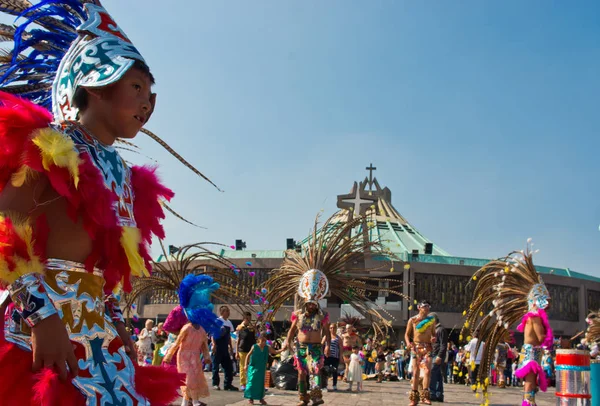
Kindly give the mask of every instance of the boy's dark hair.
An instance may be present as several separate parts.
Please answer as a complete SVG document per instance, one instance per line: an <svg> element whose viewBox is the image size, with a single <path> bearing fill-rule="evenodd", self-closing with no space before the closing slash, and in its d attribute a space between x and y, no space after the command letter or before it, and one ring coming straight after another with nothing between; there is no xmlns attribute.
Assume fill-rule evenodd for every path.
<svg viewBox="0 0 600 406"><path fill-rule="evenodd" d="M353 346L352 349L353 350L357 349L358 350L361 348L358 346Z"/></svg>
<svg viewBox="0 0 600 406"><path fill-rule="evenodd" d="M78 108L80 112L84 112L88 106L88 94L84 87L78 87L74 94L72 104L73 102L74 107ZM155 85L155 80L148 66L143 62L136 59L134 63L130 69L136 69L140 71L145 74L149 78L152 85Z"/></svg>

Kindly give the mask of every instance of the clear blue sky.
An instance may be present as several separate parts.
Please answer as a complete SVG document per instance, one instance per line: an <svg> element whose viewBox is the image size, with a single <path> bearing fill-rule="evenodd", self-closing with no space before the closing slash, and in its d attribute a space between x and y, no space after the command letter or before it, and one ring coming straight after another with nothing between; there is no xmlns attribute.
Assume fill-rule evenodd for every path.
<svg viewBox="0 0 600 406"><path fill-rule="evenodd" d="M204 1L104 0L105 6L145 56L157 80L158 108L148 127L160 135L226 191L221 193L192 175L167 154L140 135L144 152L160 161L162 176L177 194L172 206L185 216L209 230L195 229L170 216L166 221L167 245L211 240L232 244L237 237L247 241L248 249L284 249L286 237L304 238L320 208L328 215L335 211L336 195L348 192L354 180L361 180L370 161L377 167L378 181L392 190L393 205L422 233L455 256L494 258L523 247L530 236L540 251L535 262L600 276L600 159L598 98L600 93L600 3L592 1L563 2L555 1Z"/></svg>

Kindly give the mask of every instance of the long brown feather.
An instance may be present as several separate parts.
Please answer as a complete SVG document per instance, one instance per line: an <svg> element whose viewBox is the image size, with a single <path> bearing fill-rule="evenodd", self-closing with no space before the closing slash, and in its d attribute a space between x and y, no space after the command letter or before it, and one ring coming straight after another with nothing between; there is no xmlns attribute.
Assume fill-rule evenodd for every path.
<svg viewBox="0 0 600 406"><path fill-rule="evenodd" d="M198 170L193 166L179 154L174 150L165 142L155 134L146 128L142 128L141 131L146 134L152 139L160 145L172 155L177 159L185 166L197 175L204 179L212 185L218 190L222 192L220 188L207 177Z"/></svg>
<svg viewBox="0 0 600 406"><path fill-rule="evenodd" d="M164 202L162 204L165 209L182 221L183 221L188 224L201 229L207 229L206 227L200 226L186 219L179 214L170 207Z"/></svg>
<svg viewBox="0 0 600 406"><path fill-rule="evenodd" d="M310 236L304 245L301 253L292 250L286 251L286 256L280 267L272 271L264 286L269 290L266 297L272 318L282 305L295 296L302 274L311 269L320 269L328 278L331 295L350 305L370 323L377 335L383 335L391 326L392 315L369 298L369 294L377 294L383 291L406 298L393 284L401 285L400 281L367 276L371 272L389 268L394 256L383 248L380 241L365 239L362 233L356 231L368 222L365 216L350 219L344 222L334 222L335 214L319 228L319 216L317 216ZM367 258L380 255L391 259L382 261L380 266L366 269L358 265ZM379 287L380 280L392 283L388 289Z"/></svg>
<svg viewBox="0 0 600 406"><path fill-rule="evenodd" d="M152 275L148 277L134 278L132 285L132 291L124 297L127 304L128 314L131 314L131 307L142 295L146 295L161 291L173 298L174 303L178 302L176 293L183 278L190 273L210 275L222 287L212 295L222 302L228 303L237 307L242 311L250 310L248 304L249 302L246 297L241 297L230 287L236 283L240 283L239 279L230 268L235 265L218 254L208 249L207 245L223 246L222 244L202 242L181 247L174 257L167 256L162 243L161 245L167 261L154 263Z"/></svg>
<svg viewBox="0 0 600 406"><path fill-rule="evenodd" d="M19 15L28 8L32 6L32 3L26 0L0 0L0 8L2 8L4 12L14 15Z"/></svg>

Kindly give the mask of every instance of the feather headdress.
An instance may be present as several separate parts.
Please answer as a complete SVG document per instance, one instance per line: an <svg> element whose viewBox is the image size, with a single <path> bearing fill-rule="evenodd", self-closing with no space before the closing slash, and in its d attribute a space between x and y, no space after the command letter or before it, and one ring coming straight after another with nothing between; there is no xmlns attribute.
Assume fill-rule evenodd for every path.
<svg viewBox="0 0 600 406"><path fill-rule="evenodd" d="M249 310L248 303L248 298L241 297L234 286L242 283L240 279L232 269L237 269L234 264L205 247L211 245L223 246L221 244L209 243L199 243L181 247L173 258L164 262L154 262L152 276L140 278L135 278L132 283L132 291L125 296L128 309L144 294L158 293L166 295L173 303L181 299L180 288L188 275L203 275L210 276L214 282L220 285L219 289L210 292L210 296L217 302L231 304L243 311ZM189 294L183 295L187 298ZM190 286L188 282L185 286ZM187 293L191 289L186 289Z"/></svg>
<svg viewBox="0 0 600 406"><path fill-rule="evenodd" d="M491 261L476 272L472 278L476 285L473 295L473 299L469 309L465 312L466 318L461 334L461 339L475 331L479 340L485 342L485 346L478 346L477 350L484 350L477 378L486 393L490 366L492 362L497 345L509 332L509 328L528 315L538 315L547 322L547 317L544 310L548 305L549 294L533 263L533 254L528 241L527 251L515 251L503 258ZM547 331L546 341L552 344L552 331ZM521 332L525 324L521 323L518 328Z"/></svg>
<svg viewBox="0 0 600 406"><path fill-rule="evenodd" d="M287 300L292 299L299 291L299 287L310 271L318 271L319 278L313 279L324 286L321 274L326 278L327 289L331 295L349 304L372 325L376 333L381 334L391 326L392 316L368 296L383 291L403 297L403 294L395 290L394 284L400 284L397 280L366 276L372 271L389 269L390 253L386 252L379 241L367 239L359 229L367 224L367 217L358 216L342 222L334 215L319 228L319 216L317 216L312 233L300 253L289 249L280 268L273 270L265 284L268 289L267 299L273 316ZM363 262L368 256L384 258L376 268L364 268L356 265ZM382 280L390 284L389 288L379 287ZM318 297L310 298L308 293L304 300L318 300ZM321 291L318 295L325 294Z"/></svg>
<svg viewBox="0 0 600 406"><path fill-rule="evenodd" d="M79 87L99 88L115 83L138 61L145 63L141 54L98 0L0 0L0 12L16 16L14 27L0 23L0 42L12 42L12 46L0 50L0 90L22 97L52 111L56 122L77 120L78 110L72 101ZM146 129L141 131L157 142L185 166L220 190L212 181L189 163L154 133ZM121 144L131 147L135 145L123 140L117 140Z"/></svg>
<svg viewBox="0 0 600 406"><path fill-rule="evenodd" d="M586 340L589 345L596 343L600 343L600 311L592 312L587 316L586 321L588 323L588 327L586 333Z"/></svg>

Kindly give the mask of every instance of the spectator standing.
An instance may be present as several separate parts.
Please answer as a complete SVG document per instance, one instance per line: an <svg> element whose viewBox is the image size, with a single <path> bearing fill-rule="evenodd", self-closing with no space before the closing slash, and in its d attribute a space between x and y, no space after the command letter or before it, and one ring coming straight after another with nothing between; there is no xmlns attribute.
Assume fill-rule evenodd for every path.
<svg viewBox="0 0 600 406"><path fill-rule="evenodd" d="M337 333L337 326L334 324L330 324L331 341L330 346L330 352L329 356L325 358L324 367L329 370L329 374L332 378L332 390L337 392L338 369L340 361L340 343L341 339ZM328 382L327 373L322 381L322 387L327 390ZM322 340L325 341L325 338Z"/></svg>
<svg viewBox="0 0 600 406"><path fill-rule="evenodd" d="M366 342L364 346L365 356L365 366L364 371L366 375L370 375L375 373L375 360L373 357L373 352L374 350L372 340L371 338L367 338Z"/></svg>
<svg viewBox="0 0 600 406"><path fill-rule="evenodd" d="M484 342L479 343L478 332L474 332L473 337L467 346L467 350L470 354L470 362L471 366L470 371L470 383L472 386L477 384L477 376L479 368L484 351ZM474 392L477 390L475 388Z"/></svg>
<svg viewBox="0 0 600 406"><path fill-rule="evenodd" d="M220 390L219 386L220 382L219 370L222 365L225 377L224 380L224 390L233 391L238 391L238 389L232 385L233 379L233 364L232 360L233 348L231 334L234 330L232 322L229 320L230 312L229 308L224 305L219 308L220 315L219 319L223 323L219 337L213 336L212 341L213 346L211 350L212 354L212 379L213 389Z"/></svg>
<svg viewBox="0 0 600 406"><path fill-rule="evenodd" d="M244 390L246 386L247 382L246 358L256 342L256 332L255 327L252 323L252 314L249 312L245 312L243 318L242 322L238 325L237 330L238 339L237 342L237 350L236 357L239 361L240 371L240 389Z"/></svg>
<svg viewBox="0 0 600 406"><path fill-rule="evenodd" d="M499 388L506 388L505 369L507 368L508 360L508 353L511 352L510 346L506 343L508 336L508 331L503 338L503 340L497 344L495 355L495 362L497 378L497 383Z"/></svg>
<svg viewBox="0 0 600 406"><path fill-rule="evenodd" d="M140 333L138 337L137 345L138 349L138 364L142 366L145 365L151 365L152 363L154 346L156 339L154 329L154 321L150 319L145 321L145 326Z"/></svg>
<svg viewBox="0 0 600 406"><path fill-rule="evenodd" d="M431 372L430 385L431 401L436 401L443 402L444 398L443 387L446 368L448 340L447 334L444 328L441 324L437 313L429 313L435 318L435 340L432 344L432 354L433 366Z"/></svg>
<svg viewBox="0 0 600 406"><path fill-rule="evenodd" d="M403 341L395 352L395 356L397 364L397 375L399 380L403 380L404 378L404 365L405 349L405 345Z"/></svg>
<svg viewBox="0 0 600 406"><path fill-rule="evenodd" d="M454 383L454 375L453 371L454 369L457 352L457 347L450 341L448 344L447 362L446 375L444 383Z"/></svg>

